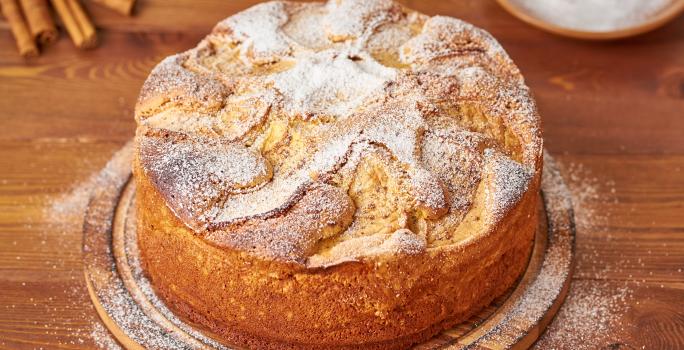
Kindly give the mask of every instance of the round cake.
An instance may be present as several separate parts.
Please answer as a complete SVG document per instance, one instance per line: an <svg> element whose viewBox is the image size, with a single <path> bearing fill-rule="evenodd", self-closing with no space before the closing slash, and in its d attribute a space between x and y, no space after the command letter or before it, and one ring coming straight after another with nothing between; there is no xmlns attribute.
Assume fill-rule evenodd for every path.
<svg viewBox="0 0 684 350"><path fill-rule="evenodd" d="M455 18L419 14L391 1L331 0L326 3L267 2L222 20L194 49L164 59L152 72L142 88L136 110L136 152L133 166L136 186L138 244L143 268L156 292L175 313L224 343L246 348L371 349L405 348L425 340L473 315L512 287L526 268L538 223L537 208L542 158L542 144L539 115L522 75L500 45L487 32Z"/></svg>

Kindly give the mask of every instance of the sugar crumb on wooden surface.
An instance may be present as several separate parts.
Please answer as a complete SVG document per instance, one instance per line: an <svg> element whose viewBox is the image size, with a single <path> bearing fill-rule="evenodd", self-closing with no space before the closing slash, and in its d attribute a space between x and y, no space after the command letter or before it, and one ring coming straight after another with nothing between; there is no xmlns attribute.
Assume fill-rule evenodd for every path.
<svg viewBox="0 0 684 350"><path fill-rule="evenodd" d="M629 329L635 326L626 318L635 300L634 291L637 281L606 281L609 275L621 272L622 264L633 258L625 256L617 261L604 257L602 247L609 246L616 238L606 229L612 214L610 208L619 202L614 180L599 178L588 167L581 163L567 163L559 162L560 169L569 190L568 196L572 204L577 231L575 279L572 283L570 291L558 314L535 345L535 349L640 349L639 340L624 338L634 332Z"/></svg>
<svg viewBox="0 0 684 350"><path fill-rule="evenodd" d="M561 171L569 188L575 216L576 227L578 232L577 245L577 271L581 271L581 277L600 279L606 278L610 273L622 268L622 264L616 264L614 260L605 258L604 251L607 244L618 239L607 228L614 205L619 203L614 181L610 179L599 179L591 170L581 163L571 163L565 164L561 163Z"/></svg>
<svg viewBox="0 0 684 350"><path fill-rule="evenodd" d="M53 258L45 261L49 271L61 266L60 273L66 273L66 277L70 282L71 287L58 291L46 300L35 300L34 307L44 307L44 316L41 321L33 321L36 326L45 328L46 334L55 336L60 346L72 346L89 347L92 343L99 348L111 350L121 349L117 342L104 327L92 308L85 284L81 283L83 276L82 268L63 269L69 264L76 264L80 266L83 222L88 203L94 191L109 180L113 174L125 164L129 166L131 157L122 157L129 145L116 152L103 169L98 170L65 190L60 194L48 197L42 213L42 220L46 223L39 235L40 245L56 245L60 253ZM88 160L84 158L82 166L92 167ZM74 315L68 319L64 319L64 315ZM64 328L63 324L70 325Z"/></svg>
<svg viewBox="0 0 684 350"><path fill-rule="evenodd" d="M100 349L107 350L123 350L120 344L114 339L112 337L107 329L106 329L100 322L92 323L92 330L90 334L89 334L93 341Z"/></svg>
<svg viewBox="0 0 684 350"><path fill-rule="evenodd" d="M535 348L540 349L572 349L576 350L603 349L625 349L625 340L621 337L631 332L626 332L626 327L634 327L623 322L623 316L629 309L629 304L633 297L633 292L628 285L618 286L614 283L576 280L571 286L570 292L564 304L546 331L536 343Z"/></svg>

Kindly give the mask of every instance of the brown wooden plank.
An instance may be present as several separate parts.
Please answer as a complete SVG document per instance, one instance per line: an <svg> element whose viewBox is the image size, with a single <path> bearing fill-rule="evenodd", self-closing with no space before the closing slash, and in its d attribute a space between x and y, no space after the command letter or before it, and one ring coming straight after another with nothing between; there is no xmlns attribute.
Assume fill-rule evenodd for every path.
<svg viewBox="0 0 684 350"><path fill-rule="evenodd" d="M583 279L607 279L640 282L648 281L678 284L684 289L684 156L645 156L559 155L558 159L568 184L574 194L584 197L577 211L578 221L577 251L578 261L575 277ZM577 169L581 163L582 170Z"/></svg>
<svg viewBox="0 0 684 350"><path fill-rule="evenodd" d="M639 284L614 281L608 282L589 280L574 281L564 306L546 332L533 348L541 350L556 349L681 349L684 344L684 321L679 310L684 309L684 289L655 283L643 283Z"/></svg>
<svg viewBox="0 0 684 350"><path fill-rule="evenodd" d="M77 181L82 181L101 168L111 155L122 144L109 142L87 142L71 141L0 143L0 246L0 349L91 349L95 347L91 334L97 321L97 317L88 299L83 279L80 227L73 216L46 214L45 209L61 194L72 189Z"/></svg>

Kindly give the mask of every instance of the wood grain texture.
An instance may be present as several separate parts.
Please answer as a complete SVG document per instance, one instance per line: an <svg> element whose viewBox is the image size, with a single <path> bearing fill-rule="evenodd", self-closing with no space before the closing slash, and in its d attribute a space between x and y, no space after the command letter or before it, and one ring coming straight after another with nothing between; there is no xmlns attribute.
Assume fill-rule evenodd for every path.
<svg viewBox="0 0 684 350"><path fill-rule="evenodd" d="M556 37L523 24L499 8L493 0L411 1L402 1L419 12L458 16L486 29L496 36L521 68L536 97L543 118L546 146L565 168L567 177L580 172L578 182L566 177L576 195L595 190L584 202L598 218L578 229L576 280L578 287L572 289L567 303L580 297L582 288L616 288L627 285L633 292L619 318L623 327L609 329L614 339L597 347L620 343L636 348L675 349L684 347L684 179L684 17L643 36L611 43L590 43ZM101 168L111 156L133 133L132 109L142 82L155 63L168 54L191 48L219 20L255 2L242 0L221 1L145 0L138 3L131 18L85 2L99 28L101 46L94 51L78 52L66 38L45 49L39 58L27 61L17 55L8 25L0 21L0 217L0 349L90 349L96 346L90 335L97 320L84 289L80 252L81 232L66 218L44 217L44 208L56 197Z"/></svg>

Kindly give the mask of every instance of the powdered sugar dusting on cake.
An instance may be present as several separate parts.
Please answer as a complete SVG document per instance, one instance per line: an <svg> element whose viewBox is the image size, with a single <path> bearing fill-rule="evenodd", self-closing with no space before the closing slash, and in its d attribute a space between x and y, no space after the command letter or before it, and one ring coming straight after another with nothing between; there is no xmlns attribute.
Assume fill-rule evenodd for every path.
<svg viewBox="0 0 684 350"><path fill-rule="evenodd" d="M231 142L242 138L250 131L261 124L275 101L275 94L269 91L260 93L229 96L226 100L226 104L216 113L192 111L172 106L157 113L141 121L140 124L152 129L165 130L192 135L219 137Z"/></svg>
<svg viewBox="0 0 684 350"><path fill-rule="evenodd" d="M139 148L141 161L150 165L149 174L162 193L168 196L167 200L177 203L177 213L188 222L195 222L194 227L203 227L200 223L209 219L206 215L211 215L210 208L225 195L256 186L270 179L271 173L270 165L260 154L241 145L223 142L217 138L190 137L186 138L168 133L159 137L145 137L140 140Z"/></svg>
<svg viewBox="0 0 684 350"><path fill-rule="evenodd" d="M282 26L282 31L288 36L291 41L304 48L308 48L313 50L317 50L329 48L332 44L328 41L324 31L312 30L312 28L322 28L324 17L327 12L324 3L307 3L301 4L301 8L291 14L288 22Z"/></svg>
<svg viewBox="0 0 684 350"><path fill-rule="evenodd" d="M171 102L177 105L192 109L199 112L204 111L208 112L216 110L222 106L223 100L229 93L230 89L222 83L213 75L201 75L188 70L182 66L184 55L173 55L165 59L155 67L142 87L137 107L137 115L139 119Z"/></svg>
<svg viewBox="0 0 684 350"><path fill-rule="evenodd" d="M342 41L350 39L356 39L371 31L384 22L393 21L397 20L401 14L399 5L390 0L347 0L343 1L328 1L326 5L328 13L324 20L325 28L329 38L333 41Z"/></svg>
<svg viewBox="0 0 684 350"><path fill-rule="evenodd" d="M154 156L142 157L142 164L163 194L168 192L167 202L185 222L225 245L259 247L260 253L302 261L312 244L326 236L326 227L304 225L300 220L311 220L306 214L289 218L300 224L279 235L275 226L256 229L256 222L271 222L290 215L312 190L354 173L355 165L377 147L388 151L387 162L398 168L399 185L416 200L403 210L431 221L446 215L461 217L470 209L479 181L487 181L487 205L496 221L523 196L536 172L541 149L537 111L518 71L500 46L488 33L456 19L407 14L400 6L388 0L330 0L326 5L277 2L262 4L242 12L218 24L212 35L212 45L228 45L241 53L237 63L254 74L223 76L191 55L181 55L163 64L147 85L164 87L153 94L142 94L138 115L163 108L143 124L182 134L185 141L165 140L156 134L138 135L140 144L154 146ZM401 56L391 67L383 65L382 51ZM229 84L220 89L203 90L197 83L205 78L212 84ZM284 158L297 156L297 164L284 166ZM287 130L280 133L272 131L276 120ZM504 137L517 136L519 144L510 145ZM186 105L201 107L199 111L183 112ZM151 98L167 94L173 99L160 101ZM488 118L481 127L471 120ZM300 132L306 140L296 140L293 133ZM317 205L342 205L342 200ZM413 25L425 22L418 34ZM177 81L187 88L171 89ZM384 32L386 43L375 40ZM477 111L469 111L463 104L475 106Z"/></svg>
<svg viewBox="0 0 684 350"><path fill-rule="evenodd" d="M310 159L295 172L287 176L276 175L271 183L258 191L235 196L226 202L217 217L217 221L234 221L253 216L272 215L296 200L296 196L312 182L311 173L321 176L337 169L349 156L354 144L376 144L385 146L398 161L408 169L407 174L418 202L426 204L436 217L445 213L446 201L443 187L438 179L421 167L419 147L420 138L425 127L424 117L418 107L420 103L428 103L421 90L417 89L409 94L404 94L380 103L376 102L368 107L366 111L356 113L322 131L315 143L316 149L311 152Z"/></svg>
<svg viewBox="0 0 684 350"><path fill-rule="evenodd" d="M385 241L381 247L381 249L387 249L389 250L412 255L421 253L425 251L427 247L427 243L425 237L418 235L407 229L401 229L396 231Z"/></svg>
<svg viewBox="0 0 684 350"><path fill-rule="evenodd" d="M484 31L468 23L455 18L442 16L434 16L426 21L421 34L410 40L400 48L402 62L417 65L436 59L456 55L462 55L468 53L484 53L491 58L499 59L508 63L512 63L499 43Z"/></svg>
<svg viewBox="0 0 684 350"><path fill-rule="evenodd" d="M408 25L413 24L412 20L413 16L406 19L406 22L388 23L379 26L366 42L365 46L370 52L390 53L398 57L401 45L411 39L414 34L412 30Z"/></svg>
<svg viewBox="0 0 684 350"><path fill-rule="evenodd" d="M452 214L462 213L469 208L472 203L476 187L480 183L482 176L483 155L481 151L485 146L485 139L481 134L468 131L454 125L447 128L427 131L422 139L422 149L421 160L425 167L437 176L448 189L449 197L449 207Z"/></svg>
<svg viewBox="0 0 684 350"><path fill-rule="evenodd" d="M275 61L281 56L289 54L291 50L290 45L286 37L281 30L281 26L285 24L288 20L288 14L285 7L288 5L284 2L274 1L256 5L248 9L228 18L217 25L215 31L219 32L229 30L233 38L241 44L241 51L242 57L249 62L260 63L266 63Z"/></svg>
<svg viewBox="0 0 684 350"><path fill-rule="evenodd" d="M513 204L521 199L527 188L532 176L522 165L491 149L485 150L486 172L486 176L489 176L489 186L485 187L486 209L491 212L493 220L498 220Z"/></svg>
<svg viewBox="0 0 684 350"><path fill-rule="evenodd" d="M218 135L216 129L220 127L218 119L211 114L195 112L187 112L174 108L160 112L144 120L144 124L150 128L161 129L177 132L186 132L194 134L207 134Z"/></svg>
<svg viewBox="0 0 684 350"><path fill-rule="evenodd" d="M394 69L384 67L367 54L363 53L356 55L352 52L347 52L336 50L326 50L311 55L307 55L299 59L295 67L291 69L273 76L274 87L284 96L284 108L290 115L300 115L306 118L314 117L320 115L339 117L344 117L356 109L367 97L381 89L386 81L393 79L396 75Z"/></svg>
<svg viewBox="0 0 684 350"><path fill-rule="evenodd" d="M204 238L220 246L238 247L259 255L295 261L303 263L314 247L317 242L341 231L351 222L355 206L343 190L326 184L321 184L312 187L287 213L264 220L251 220L234 227L228 226L211 232Z"/></svg>
<svg viewBox="0 0 684 350"><path fill-rule="evenodd" d="M318 175L328 173L345 160L349 150L354 140L353 134L344 134L338 137L330 134L331 139L320 148L314 151L309 162L290 174L276 173L271 181L257 191L253 191L232 196L223 205L214 207L216 215L215 224L220 226L224 223L230 223L252 218L266 218L282 212L298 200L314 181L311 175Z"/></svg>
<svg viewBox="0 0 684 350"><path fill-rule="evenodd" d="M435 219L444 215L448 209L446 190L442 187L444 186L441 180L431 172L422 167L414 167L409 173L411 185L413 189L413 193L419 208L423 210L427 217L431 219Z"/></svg>

